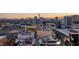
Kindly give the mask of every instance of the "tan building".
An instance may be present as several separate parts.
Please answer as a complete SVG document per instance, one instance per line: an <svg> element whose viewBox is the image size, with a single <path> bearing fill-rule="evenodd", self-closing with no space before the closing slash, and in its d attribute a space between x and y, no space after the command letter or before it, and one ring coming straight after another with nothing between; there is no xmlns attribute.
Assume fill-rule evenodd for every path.
<svg viewBox="0 0 79 59"><path fill-rule="evenodd" d="M10 42L6 37L7 36L0 36L0 46L7 46L11 43Z"/></svg>
<svg viewBox="0 0 79 59"><path fill-rule="evenodd" d="M47 31L37 30L37 38L46 37L52 37L52 30Z"/></svg>

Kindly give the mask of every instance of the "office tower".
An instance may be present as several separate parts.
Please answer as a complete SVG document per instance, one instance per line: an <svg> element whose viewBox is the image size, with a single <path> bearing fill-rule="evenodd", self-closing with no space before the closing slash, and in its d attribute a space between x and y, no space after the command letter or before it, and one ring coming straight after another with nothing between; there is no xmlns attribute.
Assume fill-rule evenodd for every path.
<svg viewBox="0 0 79 59"><path fill-rule="evenodd" d="M72 18L73 22L75 23L79 22L79 15L73 15Z"/></svg>
<svg viewBox="0 0 79 59"><path fill-rule="evenodd" d="M72 23L73 27L74 28L79 28L79 15L73 15L72 18L73 25Z"/></svg>
<svg viewBox="0 0 79 59"><path fill-rule="evenodd" d="M66 28L71 28L72 26L72 17L70 16L64 16L64 24Z"/></svg>

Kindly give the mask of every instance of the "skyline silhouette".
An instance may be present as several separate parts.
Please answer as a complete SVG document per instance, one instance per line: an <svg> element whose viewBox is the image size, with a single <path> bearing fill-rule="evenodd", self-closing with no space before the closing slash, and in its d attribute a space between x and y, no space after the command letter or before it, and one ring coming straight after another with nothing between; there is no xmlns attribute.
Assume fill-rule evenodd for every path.
<svg viewBox="0 0 79 59"><path fill-rule="evenodd" d="M34 16L38 16L39 18L39 14L40 14L40 17L51 18L58 16L58 17L62 18L64 16L75 15L79 15L79 14L73 13L4 13L0 13L0 18L33 18Z"/></svg>

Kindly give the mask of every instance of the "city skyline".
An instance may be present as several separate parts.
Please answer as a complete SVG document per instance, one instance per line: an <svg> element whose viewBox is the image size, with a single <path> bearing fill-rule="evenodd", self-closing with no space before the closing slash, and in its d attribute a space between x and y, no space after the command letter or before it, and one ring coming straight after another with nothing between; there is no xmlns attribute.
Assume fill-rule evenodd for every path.
<svg viewBox="0 0 79 59"><path fill-rule="evenodd" d="M61 18L64 16L73 15L79 15L79 14L74 13L0 13L0 18L33 18L34 16L38 16L38 14L40 14L40 17L51 18L53 18L57 16Z"/></svg>

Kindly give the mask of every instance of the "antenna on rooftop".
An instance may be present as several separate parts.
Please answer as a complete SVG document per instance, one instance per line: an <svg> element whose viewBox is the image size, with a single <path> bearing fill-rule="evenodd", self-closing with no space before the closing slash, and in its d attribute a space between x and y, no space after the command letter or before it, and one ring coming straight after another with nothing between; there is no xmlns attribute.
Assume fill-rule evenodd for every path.
<svg viewBox="0 0 79 59"><path fill-rule="evenodd" d="M38 15L38 18L40 18L40 12Z"/></svg>

